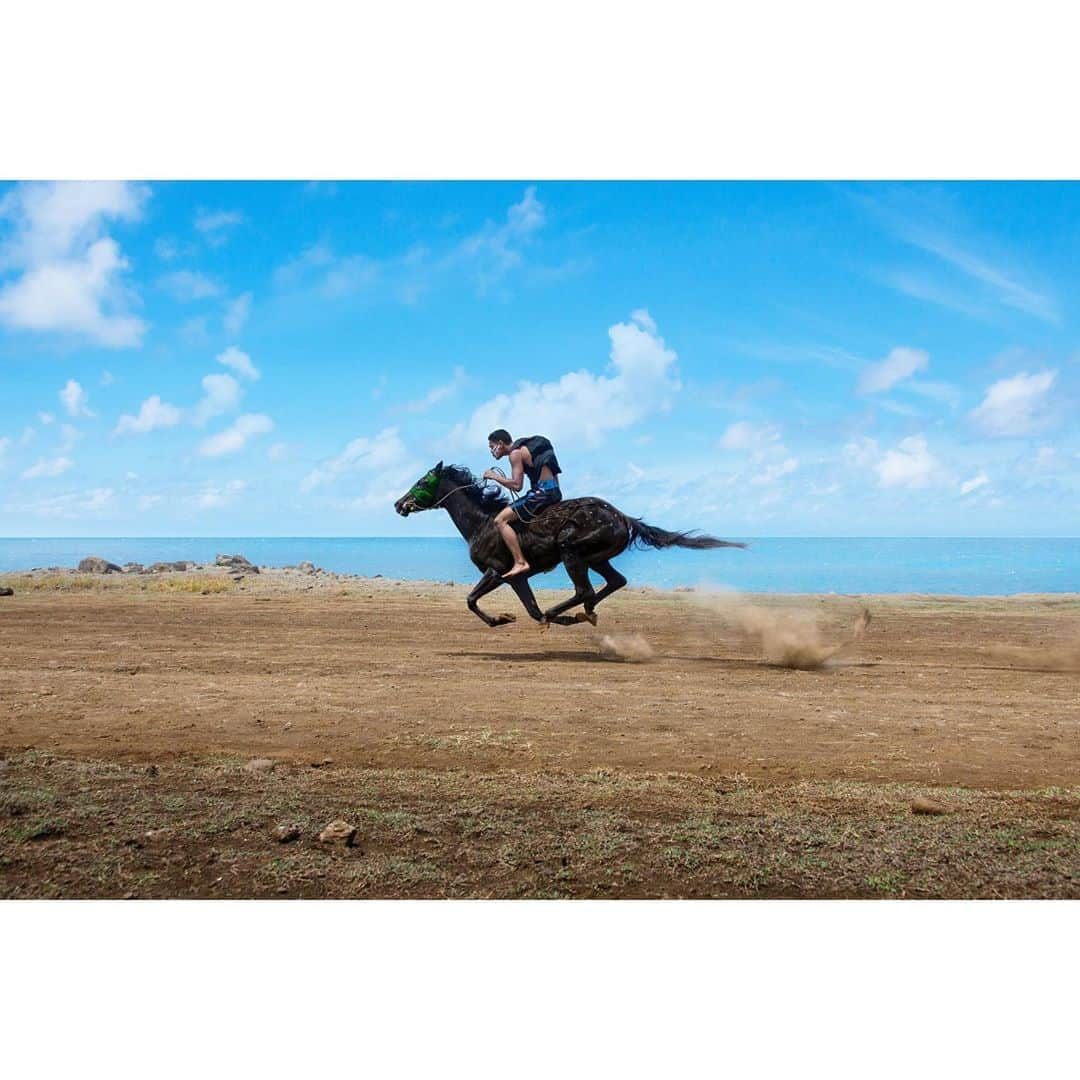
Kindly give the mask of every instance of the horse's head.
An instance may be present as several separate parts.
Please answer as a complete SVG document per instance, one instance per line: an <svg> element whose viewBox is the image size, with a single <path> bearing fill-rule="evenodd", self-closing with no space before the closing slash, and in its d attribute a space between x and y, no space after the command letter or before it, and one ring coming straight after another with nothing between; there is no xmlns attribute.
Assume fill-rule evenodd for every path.
<svg viewBox="0 0 1080 1080"><path fill-rule="evenodd" d="M411 513L433 508L436 501L439 487L443 472L443 462L441 461L412 485L408 492L395 502L394 506L397 513L402 516L407 516Z"/></svg>

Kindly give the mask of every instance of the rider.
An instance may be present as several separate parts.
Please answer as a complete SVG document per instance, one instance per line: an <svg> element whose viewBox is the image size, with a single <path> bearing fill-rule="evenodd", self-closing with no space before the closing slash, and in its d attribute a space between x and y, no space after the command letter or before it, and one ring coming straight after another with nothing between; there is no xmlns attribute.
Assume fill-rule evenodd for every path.
<svg viewBox="0 0 1080 1080"><path fill-rule="evenodd" d="M512 475L508 478L492 468L484 472L483 478L494 481L514 492L521 492L526 474L529 478L532 488L526 496L516 499L496 516L495 521L513 558L513 565L502 577L509 578L528 571L530 567L523 555L519 539L510 522L515 517L527 525L544 509L559 502L562 498L557 478L561 470L550 440L543 436L535 435L512 441L510 433L504 429L497 429L488 436L489 451L497 460L509 455Z"/></svg>

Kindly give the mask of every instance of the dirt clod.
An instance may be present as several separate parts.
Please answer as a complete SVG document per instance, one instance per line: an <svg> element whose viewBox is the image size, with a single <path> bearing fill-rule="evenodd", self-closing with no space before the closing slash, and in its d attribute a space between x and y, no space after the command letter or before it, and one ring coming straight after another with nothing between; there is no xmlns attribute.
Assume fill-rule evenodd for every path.
<svg viewBox="0 0 1080 1080"><path fill-rule="evenodd" d="M276 840L281 843L290 843L299 840L301 836L301 830L298 825L292 824L279 826L275 831Z"/></svg>
<svg viewBox="0 0 1080 1080"><path fill-rule="evenodd" d="M912 814L929 815L943 815L949 812L947 807L931 799L923 797L916 797L912 800L911 807Z"/></svg>
<svg viewBox="0 0 1080 1080"><path fill-rule="evenodd" d="M255 758L248 761L243 767L244 771L252 773L269 772L275 768L275 762L267 758Z"/></svg>

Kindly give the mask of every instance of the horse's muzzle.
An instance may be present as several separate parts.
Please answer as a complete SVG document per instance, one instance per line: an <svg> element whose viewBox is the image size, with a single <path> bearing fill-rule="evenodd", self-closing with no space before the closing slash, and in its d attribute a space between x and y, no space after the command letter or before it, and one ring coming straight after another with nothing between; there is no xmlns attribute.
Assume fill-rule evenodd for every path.
<svg viewBox="0 0 1080 1080"><path fill-rule="evenodd" d="M406 517L411 513L418 510L419 508L414 498L410 495L406 495L395 502L394 507L396 512L401 516Z"/></svg>

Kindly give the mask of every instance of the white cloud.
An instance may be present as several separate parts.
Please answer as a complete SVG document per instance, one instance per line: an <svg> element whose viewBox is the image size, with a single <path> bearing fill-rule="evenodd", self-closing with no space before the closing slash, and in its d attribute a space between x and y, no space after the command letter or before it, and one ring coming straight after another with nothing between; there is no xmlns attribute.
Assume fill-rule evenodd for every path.
<svg viewBox="0 0 1080 1080"><path fill-rule="evenodd" d="M453 372L453 377L450 382L434 388L426 394L423 398L405 405L405 410L414 413L422 413L427 411L439 402L450 396L466 382L464 367L456 366Z"/></svg>
<svg viewBox="0 0 1080 1080"><path fill-rule="evenodd" d="M960 484L960 495L966 495L984 486L989 483L989 478L985 472L980 471L977 475Z"/></svg>
<svg viewBox="0 0 1080 1080"><path fill-rule="evenodd" d="M760 472L751 477L750 483L757 485L764 485L773 483L778 479L795 471L798 465L798 458L790 457L768 465Z"/></svg>
<svg viewBox="0 0 1080 1080"><path fill-rule="evenodd" d="M485 227L462 243L457 254L475 261L480 285L482 289L491 285L508 271L520 265L523 259L522 249L546 222L544 207L537 198L535 187L528 187L520 202L512 205L507 212L505 223L497 226L489 222ZM651 322L647 312L637 311L630 318L643 314ZM655 334L655 323L650 329Z"/></svg>
<svg viewBox="0 0 1080 1080"><path fill-rule="evenodd" d="M7 451L12 443L10 437L0 437L0 461L1 463Z"/></svg>
<svg viewBox="0 0 1080 1080"><path fill-rule="evenodd" d="M13 329L75 335L109 348L139 346L147 325L127 310L138 301L123 284L123 273L130 267L113 238L103 234L105 220L138 221L149 189L132 184L107 182L24 183L0 199L0 218L14 222L13 234L0 253L0 272L13 269L19 276L0 287L0 322Z"/></svg>
<svg viewBox="0 0 1080 1080"><path fill-rule="evenodd" d="M146 433L158 428L174 427L181 419L180 409L162 401L158 395L153 395L142 403L138 416L122 415L113 433L115 435L134 433Z"/></svg>
<svg viewBox="0 0 1080 1080"><path fill-rule="evenodd" d="M36 431L32 426L28 425L24 427L20 437L19 444L21 446L25 446L31 442L36 436Z"/></svg>
<svg viewBox="0 0 1080 1080"><path fill-rule="evenodd" d="M73 463L70 459L62 456L51 460L39 459L37 463L23 472L22 477L26 479L31 479L45 477L57 477L72 467Z"/></svg>
<svg viewBox="0 0 1080 1080"><path fill-rule="evenodd" d="M182 270L164 275L158 279L158 285L180 302L189 302L216 297L222 293L221 286L205 275L197 272Z"/></svg>
<svg viewBox="0 0 1080 1080"><path fill-rule="evenodd" d="M239 480L229 482L222 487L208 485L206 489L193 500L199 508L206 509L222 507L230 503L234 497L246 489L246 482Z"/></svg>
<svg viewBox="0 0 1080 1080"><path fill-rule="evenodd" d="M384 472L398 467L412 469L412 463L406 461L407 449L395 426L384 429L372 437L360 437L349 442L340 455L323 463L306 477L302 485L305 491L328 483L342 474Z"/></svg>
<svg viewBox="0 0 1080 1080"><path fill-rule="evenodd" d="M245 219L243 214L238 211L209 211L200 207L195 215L194 224L195 228L212 240L219 234L242 223Z"/></svg>
<svg viewBox="0 0 1080 1080"><path fill-rule="evenodd" d="M732 424L726 429L720 440L721 448L735 450L750 450L759 449L775 442L779 437L779 432L775 427L766 424L755 425L745 421L741 421Z"/></svg>
<svg viewBox="0 0 1080 1080"><path fill-rule="evenodd" d="M276 442L269 447L267 453L267 457L274 462L286 460L289 456L289 447L287 443L283 442Z"/></svg>
<svg viewBox="0 0 1080 1080"><path fill-rule="evenodd" d="M204 426L209 419L235 409L243 396L243 392L237 380L228 374L209 374L202 379L204 395L193 411L192 422L197 426Z"/></svg>
<svg viewBox="0 0 1080 1080"><path fill-rule="evenodd" d="M6 511L29 515L48 517L75 518L86 513L99 511L107 508L113 501L114 491L110 488L97 488L81 493L71 493L45 498L35 498L18 504L8 503L3 507Z"/></svg>
<svg viewBox="0 0 1080 1080"><path fill-rule="evenodd" d="M915 373L928 367L929 357L924 350L901 347L896 347L882 360L872 364L865 368L858 381L857 389L860 394L868 394L880 392L889 389L899 382Z"/></svg>
<svg viewBox="0 0 1080 1080"><path fill-rule="evenodd" d="M896 449L887 451L881 459L874 467L879 476L881 486L887 487L898 486L913 488L921 488L928 485L940 468L939 463L929 452L925 438L921 435L915 435L901 440Z"/></svg>
<svg viewBox="0 0 1080 1080"><path fill-rule="evenodd" d="M244 293L227 303L224 319L224 327L227 334L231 337L235 337L241 332L249 316L253 295L250 291Z"/></svg>
<svg viewBox="0 0 1080 1080"><path fill-rule="evenodd" d="M61 452L65 452L70 451L81 437L81 433L73 426L65 423L61 427L61 441L59 448Z"/></svg>
<svg viewBox="0 0 1080 1080"><path fill-rule="evenodd" d="M203 441L199 447L199 452L205 456L218 456L242 450L249 439L273 430L273 422L268 416L261 414L246 414L240 416L228 429Z"/></svg>
<svg viewBox="0 0 1080 1080"><path fill-rule="evenodd" d="M986 434L999 437L1018 436L1035 432L1045 427L1049 419L1045 412L1045 396L1056 378L1056 371L1046 371L1033 375L1022 372L1013 377L997 381L989 387L982 403L971 413L971 417Z"/></svg>
<svg viewBox="0 0 1080 1080"><path fill-rule="evenodd" d="M235 347L230 346L216 358L219 363L233 370L243 377L254 382L260 378L260 372L253 364L249 355Z"/></svg>
<svg viewBox="0 0 1080 1080"><path fill-rule="evenodd" d="M141 496L138 501L139 508L144 510L152 507L162 502L163 496L155 494Z"/></svg>
<svg viewBox="0 0 1080 1080"><path fill-rule="evenodd" d="M108 371L103 371L100 380L100 386L107 386L112 385L115 381L114 376Z"/></svg>
<svg viewBox="0 0 1080 1080"><path fill-rule="evenodd" d="M70 379L58 394L69 415L73 417L83 416L92 417L96 415L87 408L87 397L85 391L77 381Z"/></svg>
<svg viewBox="0 0 1080 1080"><path fill-rule="evenodd" d="M359 294L392 298L403 304L413 304L436 284L456 286L464 278L474 280L483 291L523 264L525 249L545 223L545 211L533 187L528 187L519 202L509 206L503 223L489 222L456 245L437 253L422 245L414 245L402 253L376 259L360 253L339 256L324 242L307 247L295 258L278 267L273 276L278 288L309 287L328 300Z"/></svg>
<svg viewBox="0 0 1080 1080"><path fill-rule="evenodd" d="M877 441L867 436L857 436L846 444L843 450L843 457L848 464L858 467L866 467L878 460L880 456L880 451Z"/></svg>
<svg viewBox="0 0 1080 1080"><path fill-rule="evenodd" d="M44 426L50 425L54 422L55 418L53 414L47 412L39 411L37 415L40 423Z"/></svg>
<svg viewBox="0 0 1080 1080"><path fill-rule="evenodd" d="M522 381L512 394L501 394L480 405L466 422L457 425L449 435L453 446L483 446L489 431L502 426L516 435L542 433L565 444L596 446L607 433L628 428L651 413L667 410L680 385L676 370L677 356L654 331L648 329L641 312L631 323L617 323L608 330L611 346L608 374L599 375L586 370L567 373L558 380L540 384Z"/></svg>

